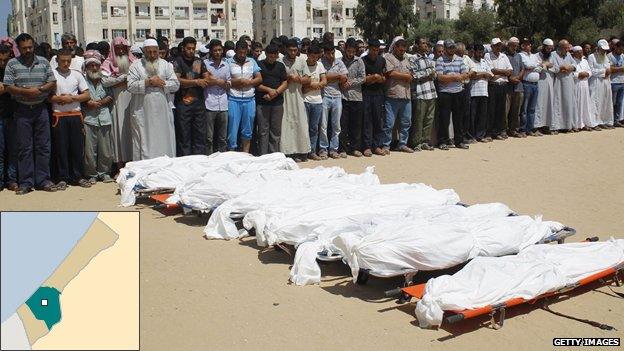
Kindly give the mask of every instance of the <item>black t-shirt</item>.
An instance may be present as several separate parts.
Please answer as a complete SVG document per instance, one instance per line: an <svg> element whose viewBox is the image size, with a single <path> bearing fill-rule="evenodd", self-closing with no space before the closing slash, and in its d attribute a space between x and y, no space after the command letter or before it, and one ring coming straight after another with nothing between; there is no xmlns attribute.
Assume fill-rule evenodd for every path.
<svg viewBox="0 0 624 351"><path fill-rule="evenodd" d="M180 74L180 77L184 79L200 79L207 70L201 59L197 58L190 60L186 59L181 55L172 62L175 74ZM180 88L175 95L175 102L176 104L183 101L186 105L203 99L203 88L199 87L191 87L189 88Z"/></svg>
<svg viewBox="0 0 624 351"><path fill-rule="evenodd" d="M12 117L13 108L14 102L12 99L10 94L5 91L0 97L0 118L8 118ZM5 69L0 69L0 85L4 79Z"/></svg>
<svg viewBox="0 0 624 351"><path fill-rule="evenodd" d="M260 68L262 79L262 85L270 88L277 89L283 82L287 80L287 74L285 66L282 62L277 61L270 65L266 60L263 60L257 63ZM263 97L266 93L259 91L256 87L256 103L259 105L263 105L278 106L283 104L283 94L278 95L277 97L270 101L265 100Z"/></svg>
<svg viewBox="0 0 624 351"><path fill-rule="evenodd" d="M366 75L377 74L384 75L385 72L386 62L382 55L378 55L374 63L367 54L362 59L365 65ZM362 85L362 91L364 95L384 95L384 83L375 83L373 84L366 84Z"/></svg>

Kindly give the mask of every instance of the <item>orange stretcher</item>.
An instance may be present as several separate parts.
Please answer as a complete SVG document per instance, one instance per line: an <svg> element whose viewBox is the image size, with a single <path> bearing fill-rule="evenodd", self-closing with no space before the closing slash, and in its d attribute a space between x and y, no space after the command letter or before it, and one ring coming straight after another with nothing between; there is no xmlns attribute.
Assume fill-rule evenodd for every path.
<svg viewBox="0 0 624 351"><path fill-rule="evenodd" d="M455 310L451 311L445 311L448 315L444 318L444 322L450 324L456 323L464 320L488 314L492 317L492 325L496 330L503 326L506 309L514 306L526 303L532 304L538 300L568 292L579 287L601 280L606 284L607 279L612 278L617 286L621 286L622 283L620 275L624 270L624 262L621 262L615 266L594 274L555 291L542 294L532 299L527 300L522 298L513 298L498 304L485 306L480 308L468 309L459 311ZM386 292L386 297L401 295L403 300L413 298L422 299L425 289L426 283L392 290ZM495 315L499 313L499 321L495 322Z"/></svg>

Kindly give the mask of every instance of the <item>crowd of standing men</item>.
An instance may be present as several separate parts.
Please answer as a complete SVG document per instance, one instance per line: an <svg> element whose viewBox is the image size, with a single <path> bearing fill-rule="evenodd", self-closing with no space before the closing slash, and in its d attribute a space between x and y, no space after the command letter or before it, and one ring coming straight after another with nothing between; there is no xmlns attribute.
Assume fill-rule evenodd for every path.
<svg viewBox="0 0 624 351"><path fill-rule="evenodd" d="M417 38L412 45L399 36L387 47L375 38L366 43L351 38L335 47L333 33L326 33L321 40L275 37L266 48L244 35L236 43L213 40L204 47L191 37L184 38L178 47L170 50L167 38L146 39L141 47L132 46L123 38L88 45L85 51L76 46L76 38L70 34L62 35L63 48L55 52L45 43L37 44L27 33L0 41L0 185L23 195L35 189L47 191L64 190L69 184L90 187L98 181L111 182L113 173L126 162L165 156L182 156L234 150L260 155L280 151L300 161L356 156L388 155L393 150L409 153L425 150L457 148L468 149L470 143L576 131L621 127L624 119L624 43L616 38L575 46L566 41L544 40L534 53L531 39L492 39L488 45L456 43L450 39L436 42L431 51L428 38Z"/></svg>

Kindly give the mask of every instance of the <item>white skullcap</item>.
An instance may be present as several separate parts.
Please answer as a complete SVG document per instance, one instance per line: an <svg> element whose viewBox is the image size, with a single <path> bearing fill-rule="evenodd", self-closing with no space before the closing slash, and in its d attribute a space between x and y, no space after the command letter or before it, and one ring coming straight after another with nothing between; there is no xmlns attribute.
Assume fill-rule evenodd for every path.
<svg viewBox="0 0 624 351"><path fill-rule="evenodd" d="M230 51L229 49L226 53L226 58L231 58L235 56L235 51L230 49Z"/></svg>
<svg viewBox="0 0 624 351"><path fill-rule="evenodd" d="M610 50L608 42L604 39L600 39L597 43L598 47L599 47L604 50Z"/></svg>
<svg viewBox="0 0 624 351"><path fill-rule="evenodd" d="M543 41L543 45L552 46L554 46L554 43L552 39L548 38Z"/></svg>
<svg viewBox="0 0 624 351"><path fill-rule="evenodd" d="M146 39L143 43L143 47L151 47L155 46L158 47L158 42L154 39L153 39L149 38L151 39Z"/></svg>
<svg viewBox="0 0 624 351"><path fill-rule="evenodd" d="M491 41L491 45L494 46L492 45L496 45L500 43L501 43L501 39L499 38L493 38Z"/></svg>
<svg viewBox="0 0 624 351"><path fill-rule="evenodd" d="M438 40L436 43L436 45L443 46L444 44L444 40Z"/></svg>
<svg viewBox="0 0 624 351"><path fill-rule="evenodd" d="M205 54L209 52L208 48L206 47L208 46L203 45L199 45L199 47L198 51L201 53Z"/></svg>
<svg viewBox="0 0 624 351"><path fill-rule="evenodd" d="M513 43L519 43L519 39L516 37L511 37L508 41L508 42Z"/></svg>
<svg viewBox="0 0 624 351"><path fill-rule="evenodd" d="M582 47L580 46L573 46L572 49L573 53L574 52L582 51Z"/></svg>

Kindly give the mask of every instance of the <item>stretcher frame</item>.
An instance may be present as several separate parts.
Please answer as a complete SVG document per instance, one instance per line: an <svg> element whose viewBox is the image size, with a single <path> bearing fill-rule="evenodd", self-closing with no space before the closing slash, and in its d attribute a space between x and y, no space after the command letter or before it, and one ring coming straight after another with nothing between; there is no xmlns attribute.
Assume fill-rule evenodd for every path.
<svg viewBox="0 0 624 351"><path fill-rule="evenodd" d="M532 304L537 301L546 298L566 293L579 287L587 285L593 282L598 281L606 285L610 277L617 286L623 285L621 274L624 272L624 261L616 265L567 285L559 289L539 295L532 299L516 298L509 299L503 302L478 308L461 310L451 310L445 311L444 323L451 324L457 323L467 319L489 314L491 318L491 324L494 329L499 329L503 327L506 309L526 303ZM397 293L418 299L422 299L425 289L426 283L400 288L400 291L392 290L386 292L386 296L392 296ZM497 322L496 318L497 313L499 317Z"/></svg>

